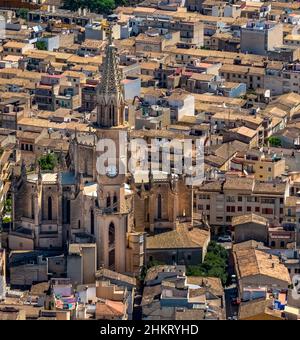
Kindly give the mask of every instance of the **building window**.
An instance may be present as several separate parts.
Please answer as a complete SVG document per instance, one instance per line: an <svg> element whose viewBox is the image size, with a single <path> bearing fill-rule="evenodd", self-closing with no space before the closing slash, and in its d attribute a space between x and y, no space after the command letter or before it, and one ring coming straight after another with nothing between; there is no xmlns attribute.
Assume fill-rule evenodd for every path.
<svg viewBox="0 0 300 340"><path fill-rule="evenodd" d="M110 269L114 269L115 265L115 227L113 222L111 222L109 226L108 236L109 240L109 249L110 247L109 254L109 267Z"/></svg>
<svg viewBox="0 0 300 340"><path fill-rule="evenodd" d="M91 234L93 235L95 234L94 225L94 212L95 211L91 210L90 217L91 230Z"/></svg>
<svg viewBox="0 0 300 340"><path fill-rule="evenodd" d="M117 197L116 192L113 197L113 208L115 212L118 210L117 203Z"/></svg>
<svg viewBox="0 0 300 340"><path fill-rule="evenodd" d="M34 195L31 195L31 218L34 219L35 215L35 206Z"/></svg>
<svg viewBox="0 0 300 340"><path fill-rule="evenodd" d="M48 220L51 221L52 219L52 199L50 195L48 198Z"/></svg>
<svg viewBox="0 0 300 340"><path fill-rule="evenodd" d="M108 209L111 205L111 200L110 195L107 195L106 202L106 206Z"/></svg>
<svg viewBox="0 0 300 340"><path fill-rule="evenodd" d="M115 227L113 222L111 222L109 226L109 246L110 246L114 245L115 241Z"/></svg>
<svg viewBox="0 0 300 340"><path fill-rule="evenodd" d="M262 210L262 214L269 215L273 215L273 209L269 208L263 208Z"/></svg>
<svg viewBox="0 0 300 340"><path fill-rule="evenodd" d="M158 198L157 201L157 218L160 219L162 218L162 198L160 193L157 198Z"/></svg>

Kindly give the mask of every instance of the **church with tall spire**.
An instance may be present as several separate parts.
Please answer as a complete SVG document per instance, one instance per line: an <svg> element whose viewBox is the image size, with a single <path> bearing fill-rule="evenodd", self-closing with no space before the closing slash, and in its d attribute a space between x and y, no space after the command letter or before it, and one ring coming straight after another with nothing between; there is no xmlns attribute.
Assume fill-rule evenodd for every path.
<svg viewBox="0 0 300 340"><path fill-rule="evenodd" d="M19 179L15 182L16 192L13 196L14 214L12 230L8 240L12 250L53 249L66 249L73 243L89 243L96 244L96 268L108 268L117 272L138 276L145 263L146 254L146 233L154 234L177 229L179 223L191 223L193 216L192 190L185 185L184 178L176 175L156 172L129 174L124 166L131 155L125 148L134 137L132 133L124 133L130 128L125 119L125 103L119 66L117 49L112 40L111 27L109 27L109 37L101 71L101 80L97 93L97 102L96 119L93 115L93 126L86 132L75 131L71 138L68 156L66 162L59 158L59 163L52 172L38 172L27 174L24 165ZM109 139L115 142L116 150L115 166L106 167L105 173L98 172L97 161L102 153L98 149L98 140ZM26 237L20 236L22 232Z"/></svg>

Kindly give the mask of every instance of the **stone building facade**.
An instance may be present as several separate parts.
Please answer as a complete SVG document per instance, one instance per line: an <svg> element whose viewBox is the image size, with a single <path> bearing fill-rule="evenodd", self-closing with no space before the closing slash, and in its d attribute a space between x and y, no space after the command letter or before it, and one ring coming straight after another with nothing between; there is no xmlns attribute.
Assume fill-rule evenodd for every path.
<svg viewBox="0 0 300 340"><path fill-rule="evenodd" d="M106 152L99 149L99 141L107 140L114 141L116 146L124 146L130 142L129 126L125 119L125 103L121 86L121 79L115 45L109 38L101 80L97 89L97 113L89 132L81 133L77 131L70 137L70 148L66 159L61 158L54 172L45 173L39 170L34 173L26 173L25 165L22 166L21 176L14 179L14 222L10 235L12 249L61 249L68 250L68 245L73 243L82 244L96 243L97 252L96 267L108 268L117 272L138 275L145 262L145 244L146 232L152 233L175 230L180 223L192 223L192 189L186 185L183 176L155 171L140 175L121 171L130 155L120 147L116 151L116 165L107 167L103 174L98 168L97 161ZM124 134L127 139L122 140Z"/></svg>

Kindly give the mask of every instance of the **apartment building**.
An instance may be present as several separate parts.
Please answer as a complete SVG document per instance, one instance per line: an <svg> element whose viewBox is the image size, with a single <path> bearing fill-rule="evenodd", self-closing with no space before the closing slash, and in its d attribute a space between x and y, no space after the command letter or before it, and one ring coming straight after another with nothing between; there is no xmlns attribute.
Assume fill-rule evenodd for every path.
<svg viewBox="0 0 300 340"><path fill-rule="evenodd" d="M227 64L223 64L219 71L222 78L229 82L240 82L246 84L248 90L260 88L264 88L265 70L263 67L246 66L234 64L235 65Z"/></svg>
<svg viewBox="0 0 300 340"><path fill-rule="evenodd" d="M161 32L158 30L153 30L147 31L144 33L139 34L139 35L136 39L136 52L161 52L163 51L165 47L175 45L180 41L180 32Z"/></svg>
<svg viewBox="0 0 300 340"><path fill-rule="evenodd" d="M150 28L157 29L164 29L172 31L180 31L180 41L187 44L192 45L199 47L203 46L204 42L204 27L203 23L196 19L190 17L186 13L178 19L175 14L173 19L171 15L166 19L165 15L157 13L142 13L137 9L134 17L130 19L133 31L136 34L141 33L146 31ZM167 12L170 14L173 12Z"/></svg>
<svg viewBox="0 0 300 340"><path fill-rule="evenodd" d="M81 93L81 97L82 95L81 101L82 109L85 111L89 112L93 111L96 107L97 103L97 92L99 81L90 79L88 79L86 83L81 85L82 86Z"/></svg>
<svg viewBox="0 0 300 340"><path fill-rule="evenodd" d="M264 181L271 181L282 176L286 170L286 164L285 159L275 154L271 155L265 154L255 150L251 150L246 153L237 155L231 162L231 169L243 171L246 171L249 175L253 173L255 180Z"/></svg>
<svg viewBox="0 0 300 340"><path fill-rule="evenodd" d="M10 41L3 45L3 54L4 56L11 55L19 56L23 56L25 52L29 51L34 49L34 46L31 44L13 41Z"/></svg>
<svg viewBox="0 0 300 340"><path fill-rule="evenodd" d="M79 108L81 105L80 82L80 78L74 77L74 76L70 79L70 75L66 73L66 77L62 75L48 75L42 76L40 84L36 86L35 93L35 100L39 110L54 111L58 108L65 108L70 109ZM71 81L68 81L69 78Z"/></svg>
<svg viewBox="0 0 300 340"><path fill-rule="evenodd" d="M272 22L268 21L249 21L246 25L242 27L241 32L241 52L246 53L251 53L261 55L267 55L268 51L272 51L276 47L282 45L283 41L283 27L281 23Z"/></svg>
<svg viewBox="0 0 300 340"><path fill-rule="evenodd" d="M228 176L223 181L219 180L212 180L204 182L200 187L195 190L194 195L194 208L197 213L206 216L211 226L215 227L214 232L216 233L224 227L231 227L232 217L252 213L254 213L266 218L270 221L275 221L282 222L284 217L284 203L285 199L288 195L288 184L280 181L266 182L259 181L248 177Z"/></svg>

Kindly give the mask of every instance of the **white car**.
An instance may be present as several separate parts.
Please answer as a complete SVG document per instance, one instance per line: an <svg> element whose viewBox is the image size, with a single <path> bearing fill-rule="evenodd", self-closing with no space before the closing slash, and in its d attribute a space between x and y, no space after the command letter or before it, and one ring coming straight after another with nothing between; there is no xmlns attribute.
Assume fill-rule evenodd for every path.
<svg viewBox="0 0 300 340"><path fill-rule="evenodd" d="M218 238L218 242L232 242L232 239L230 235L223 235L219 237Z"/></svg>

